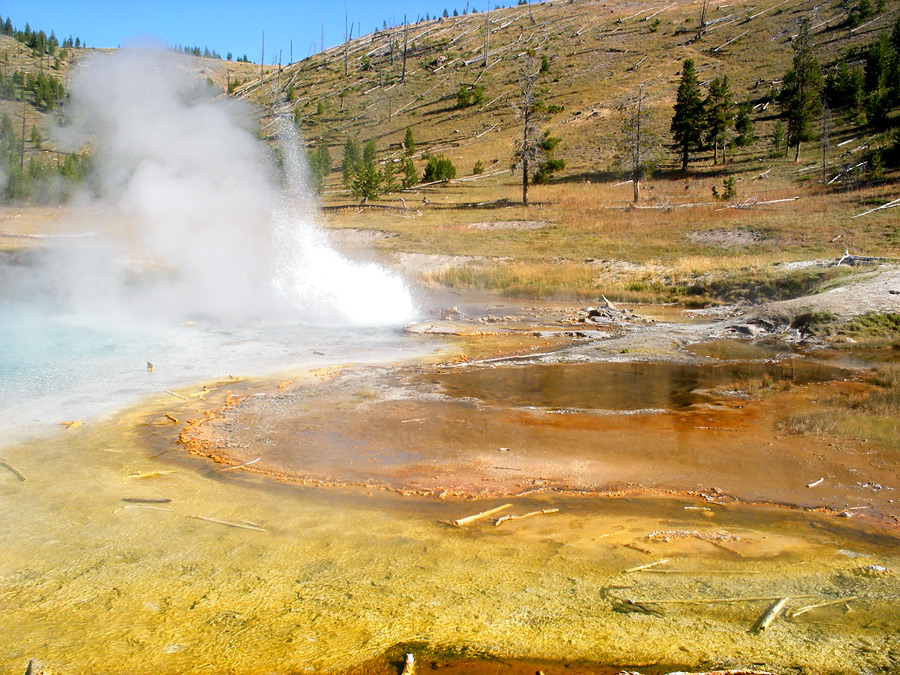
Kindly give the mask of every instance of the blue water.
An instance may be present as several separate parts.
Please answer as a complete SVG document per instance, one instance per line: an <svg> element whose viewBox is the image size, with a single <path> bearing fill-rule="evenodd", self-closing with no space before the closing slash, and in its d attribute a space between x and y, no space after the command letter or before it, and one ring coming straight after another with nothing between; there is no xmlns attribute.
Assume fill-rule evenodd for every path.
<svg viewBox="0 0 900 675"><path fill-rule="evenodd" d="M0 305L0 446L38 434L61 423L77 419L85 422L137 402L143 396L218 378L262 376L304 367L343 363L368 363L412 357L426 349L423 340L404 334L400 327L350 328L330 328L300 324L278 324L258 323L234 326L205 322L190 322L181 325L113 323L43 312L31 306ZM147 361L155 366L149 373Z"/></svg>

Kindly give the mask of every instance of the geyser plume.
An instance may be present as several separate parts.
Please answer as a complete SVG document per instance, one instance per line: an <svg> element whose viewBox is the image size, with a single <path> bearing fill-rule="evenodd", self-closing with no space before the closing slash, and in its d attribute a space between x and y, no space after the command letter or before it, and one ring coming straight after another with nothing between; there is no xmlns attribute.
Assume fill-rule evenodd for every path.
<svg viewBox="0 0 900 675"><path fill-rule="evenodd" d="M83 200L104 214L97 237L85 238L56 252L53 263L56 290L74 310L135 310L141 316L176 318L199 315L224 320L256 318L296 318L323 323L388 324L411 320L414 310L409 291L399 278L378 266L354 264L334 250L316 224L314 202L306 187L303 153L293 130L282 130L284 178L275 171L272 156L251 130L255 123L250 110L238 101L220 99L190 60L160 50L128 49L86 60L72 80L72 124L60 130L61 139L75 145L90 140L95 149L94 197Z"/></svg>

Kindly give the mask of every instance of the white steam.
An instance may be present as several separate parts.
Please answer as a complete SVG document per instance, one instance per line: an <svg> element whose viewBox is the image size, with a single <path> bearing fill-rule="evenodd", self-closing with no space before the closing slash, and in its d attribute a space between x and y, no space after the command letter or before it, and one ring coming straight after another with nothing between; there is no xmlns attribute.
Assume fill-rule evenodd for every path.
<svg viewBox="0 0 900 675"><path fill-rule="evenodd" d="M285 179L276 174L271 154L254 135L252 113L239 102L217 98L189 60L160 50L128 49L87 59L76 72L71 85L73 124L59 131L61 139L76 144L88 139L95 145L95 196L87 200L99 234L58 251L53 262L56 292L71 309L117 311L174 318L199 315L224 320L276 317L336 324L397 324L413 319L414 307L408 290L400 278L378 266L354 264L333 249L315 223L314 201L308 191L304 155L292 128L281 135Z"/></svg>

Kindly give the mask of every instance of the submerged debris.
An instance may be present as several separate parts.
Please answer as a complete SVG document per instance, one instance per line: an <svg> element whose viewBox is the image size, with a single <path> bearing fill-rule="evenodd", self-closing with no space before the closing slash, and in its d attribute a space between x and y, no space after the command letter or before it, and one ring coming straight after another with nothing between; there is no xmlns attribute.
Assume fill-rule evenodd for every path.
<svg viewBox="0 0 900 675"><path fill-rule="evenodd" d="M635 601L630 599L614 600L612 607L613 611L621 613L637 613L660 616L665 615L661 609L642 602Z"/></svg>
<svg viewBox="0 0 900 675"><path fill-rule="evenodd" d="M719 532L705 532L681 530L668 530L664 531L654 531L647 535L648 539L668 542L674 539L679 539L694 538L715 543L729 541L740 541L739 537L727 533Z"/></svg>
<svg viewBox="0 0 900 675"><path fill-rule="evenodd" d="M495 521L494 525L497 526L509 520L524 519L539 515L550 514L559 512L559 508L550 508L531 512L521 515L508 515L502 516Z"/></svg>
<svg viewBox="0 0 900 675"><path fill-rule="evenodd" d="M9 464L4 460L0 460L0 466L7 469L9 471L21 482L25 482L25 477L19 471Z"/></svg>
<svg viewBox="0 0 900 675"><path fill-rule="evenodd" d="M469 516L452 521L452 525L456 527L460 527L482 519L488 517L508 508L512 507L512 504L504 504L504 505L491 509Z"/></svg>
<svg viewBox="0 0 900 675"><path fill-rule="evenodd" d="M754 631L759 632L766 630L777 617L781 614L790 598L788 595L779 599L769 607L756 623L753 628Z"/></svg>

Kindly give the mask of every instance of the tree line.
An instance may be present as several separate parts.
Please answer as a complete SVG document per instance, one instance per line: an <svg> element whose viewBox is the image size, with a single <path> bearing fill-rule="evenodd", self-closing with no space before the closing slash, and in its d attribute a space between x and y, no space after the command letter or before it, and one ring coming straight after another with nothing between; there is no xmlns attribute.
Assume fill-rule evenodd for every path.
<svg viewBox="0 0 900 675"><path fill-rule="evenodd" d="M62 45L52 29L48 37L44 30L34 31L27 22L23 30L16 30L8 16L4 22L0 16L0 26L2 26L2 34L14 38L33 50L37 54L55 56L58 49L87 47L79 37L64 39Z"/></svg>

